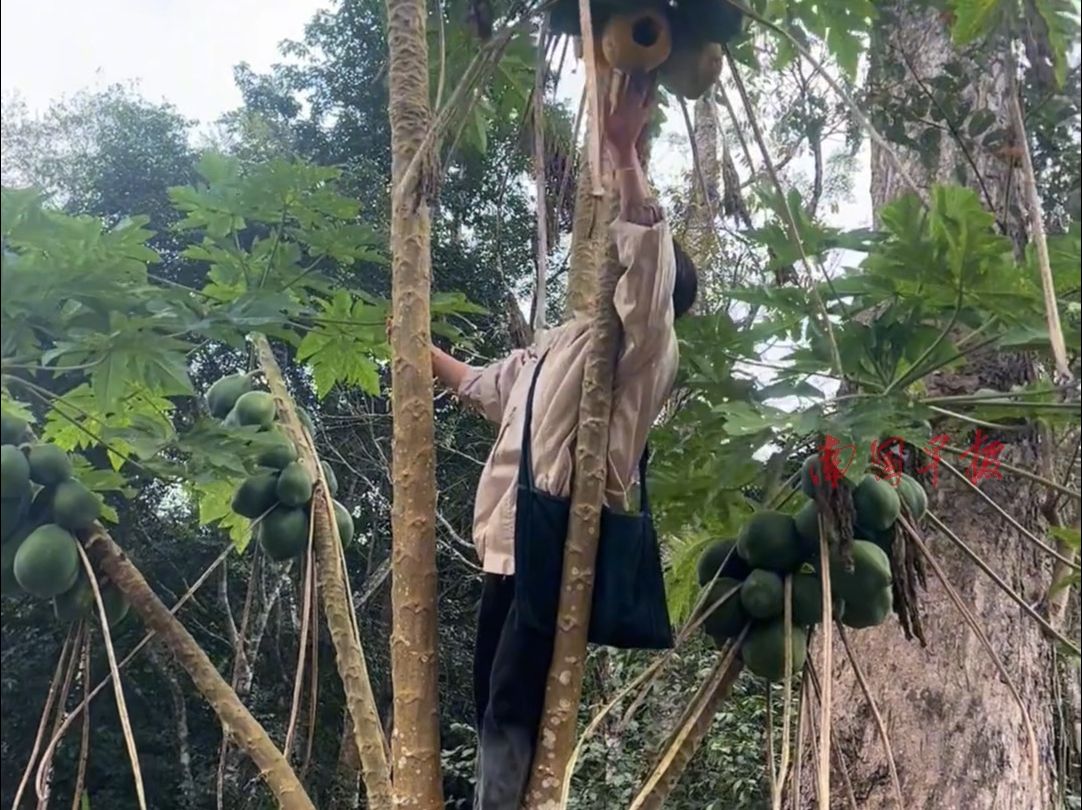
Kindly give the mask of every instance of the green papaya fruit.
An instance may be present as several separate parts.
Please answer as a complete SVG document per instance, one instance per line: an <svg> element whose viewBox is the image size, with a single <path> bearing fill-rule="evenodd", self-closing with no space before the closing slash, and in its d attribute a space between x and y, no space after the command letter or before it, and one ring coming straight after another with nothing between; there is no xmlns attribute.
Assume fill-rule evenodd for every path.
<svg viewBox="0 0 1082 810"><path fill-rule="evenodd" d="M896 520L900 512L901 505L898 493L892 484L871 474L866 474L853 492L853 502L856 513L856 523L870 530L881 531L890 527Z"/></svg>
<svg viewBox="0 0 1082 810"><path fill-rule="evenodd" d="M832 552L830 567L831 587L834 594L845 600L848 610L850 606L863 603L884 588L889 588L892 581L890 562L884 550L871 541L854 540L852 544L852 553L853 567L852 571L846 571L837 552Z"/></svg>
<svg viewBox="0 0 1082 810"><path fill-rule="evenodd" d="M859 600L846 600L841 620L845 626L856 629L860 629L876 626L884 622L890 615L893 609L893 599L891 587L887 586L871 593Z"/></svg>
<svg viewBox="0 0 1082 810"><path fill-rule="evenodd" d="M22 497L0 499L0 540L6 542L17 530L26 516L31 502L29 494Z"/></svg>
<svg viewBox="0 0 1082 810"><path fill-rule="evenodd" d="M239 373L220 378L210 386L206 394L206 401L211 415L219 419L223 419L228 416L241 396L251 391L253 386L251 375Z"/></svg>
<svg viewBox="0 0 1082 810"><path fill-rule="evenodd" d="M5 444L0 449L0 498L8 499L13 498L23 498L30 490L30 467L27 458L19 448L13 445Z"/></svg>
<svg viewBox="0 0 1082 810"><path fill-rule="evenodd" d="M19 417L5 412L0 412L0 444L18 445L26 439L29 425L26 421Z"/></svg>
<svg viewBox="0 0 1082 810"><path fill-rule="evenodd" d="M273 396L269 392L259 391L248 391L240 396L227 418L231 418L239 426L250 426L268 429L273 425L276 415L276 408Z"/></svg>
<svg viewBox="0 0 1082 810"><path fill-rule="evenodd" d="M786 630L783 618L770 620L753 624L741 647L741 658L750 672L771 681L779 681L785 678L785 634ZM790 628L791 673L799 672L803 668L806 657L807 636L805 630L797 625Z"/></svg>
<svg viewBox="0 0 1082 810"><path fill-rule="evenodd" d="M812 559L819 555L819 542L820 538L819 523L819 515L817 507L813 500L807 500L793 516L794 523L800 542L801 551L803 559Z"/></svg>
<svg viewBox="0 0 1082 810"><path fill-rule="evenodd" d="M87 487L77 480L69 479L58 484L52 491L52 519L57 524L72 531L78 531L90 528L101 515L101 504L97 497Z"/></svg>
<svg viewBox="0 0 1082 810"><path fill-rule="evenodd" d="M271 441L262 447L257 456L256 462L260 466L280 470L298 458L298 453L294 443L279 431L275 430L271 432Z"/></svg>
<svg viewBox="0 0 1082 810"><path fill-rule="evenodd" d="M329 494L334 499L337 495L339 490L339 486L337 478L333 470L326 461L321 461L321 466L324 477L326 481Z"/></svg>
<svg viewBox="0 0 1082 810"><path fill-rule="evenodd" d="M92 614L95 606L94 596L92 587L84 572L80 571L76 583L73 587L58 595L53 600L54 613L57 619L64 624L69 624Z"/></svg>
<svg viewBox="0 0 1082 810"><path fill-rule="evenodd" d="M699 558L697 565L697 576L700 587L706 587L720 570L720 577L729 577L739 580L743 580L751 570L745 562L736 551L736 541L729 539L714 540L707 546Z"/></svg>
<svg viewBox="0 0 1082 810"><path fill-rule="evenodd" d="M801 573L793 576L791 587L792 615L794 624L805 627L816 624L821 621L823 607L822 600L822 586L818 575Z"/></svg>
<svg viewBox="0 0 1082 810"><path fill-rule="evenodd" d="M814 500L816 490L819 484L825 484L819 455L813 455L806 458L802 465L800 479L802 492L810 499Z"/></svg>
<svg viewBox="0 0 1082 810"><path fill-rule="evenodd" d="M277 500L282 504L288 507L300 507L306 504L311 500L313 488L313 480L300 462L291 462L281 472L278 478L276 489Z"/></svg>
<svg viewBox="0 0 1082 810"><path fill-rule="evenodd" d="M912 520L919 522L926 512L928 505L928 499L926 491L920 483L907 474L902 474L898 488L898 494Z"/></svg>
<svg viewBox="0 0 1082 810"><path fill-rule="evenodd" d="M355 532L355 528L352 516L347 508L342 504L335 500L333 505L338 532L342 545L347 546L351 543Z"/></svg>
<svg viewBox="0 0 1082 810"><path fill-rule="evenodd" d="M14 573L14 560L17 553L24 540L28 537L32 529L24 525L19 527L0 548L0 593L6 597L14 597L24 592L16 579Z"/></svg>
<svg viewBox="0 0 1082 810"><path fill-rule="evenodd" d="M53 486L71 477L73 473L72 463L67 453L56 445L45 443L30 446L27 456L31 480L43 486Z"/></svg>
<svg viewBox="0 0 1082 810"><path fill-rule="evenodd" d="M107 582L101 588L101 598L110 629L119 626L129 614L130 608L130 603L125 595L111 582Z"/></svg>
<svg viewBox="0 0 1082 810"><path fill-rule="evenodd" d="M719 577L711 587L701 607L702 612L709 612L703 622L703 630L716 641L737 636L743 629L749 619L743 608L740 597L741 582L730 577ZM721 599L725 600L718 604Z"/></svg>
<svg viewBox="0 0 1082 810"><path fill-rule="evenodd" d="M699 39L698 36L678 35L674 29L674 38L671 54L662 65L659 72L660 83L666 89L683 99L696 100L703 96L714 84L720 76L723 64L723 51L720 44Z"/></svg>
<svg viewBox="0 0 1082 810"><path fill-rule="evenodd" d="M237 514L250 519L258 518L274 506L277 502L277 496L276 491L279 473L275 472L262 472L245 479L239 486L234 495L231 506L232 510Z"/></svg>
<svg viewBox="0 0 1082 810"><path fill-rule="evenodd" d="M47 524L34 530L20 545L13 561L14 576L20 587L28 593L39 598L48 599L63 593L75 584L81 567L75 538L70 532L56 524Z"/></svg>
<svg viewBox="0 0 1082 810"><path fill-rule="evenodd" d="M300 421L305 428L311 435L315 436L315 428L314 423L308 411L302 407L297 407L297 415Z"/></svg>
<svg viewBox="0 0 1082 810"><path fill-rule="evenodd" d="M727 44L740 34L743 26L743 13L735 6L726 0L685 0L678 7L680 16L692 21L704 39L721 44Z"/></svg>
<svg viewBox="0 0 1082 810"><path fill-rule="evenodd" d="M309 519L308 510L301 508L292 508L279 504L270 511L259 524L257 532L260 545L269 558L275 561L283 561L300 555L307 546L309 531Z"/></svg>
<svg viewBox="0 0 1082 810"><path fill-rule="evenodd" d="M777 511L763 510L752 515L742 528L737 541L737 552L751 568L762 568L781 573L787 573L795 569L802 561L801 543L792 516Z"/></svg>
<svg viewBox="0 0 1082 810"><path fill-rule="evenodd" d="M782 614L784 606L784 586L781 577L772 571L761 569L754 569L743 582L740 593L740 599L744 609L749 616L758 619L769 619Z"/></svg>

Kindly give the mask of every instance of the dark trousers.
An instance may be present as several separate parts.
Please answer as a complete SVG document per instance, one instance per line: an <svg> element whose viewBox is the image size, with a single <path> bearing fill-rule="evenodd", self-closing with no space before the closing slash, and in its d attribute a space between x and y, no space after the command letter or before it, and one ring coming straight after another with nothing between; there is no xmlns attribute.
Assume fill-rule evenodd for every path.
<svg viewBox="0 0 1082 810"><path fill-rule="evenodd" d="M519 626L514 603L514 577L485 574L478 623L474 669L474 685L477 724L480 740L474 810L519 810L530 773L543 707L546 679L552 655L553 638Z"/></svg>

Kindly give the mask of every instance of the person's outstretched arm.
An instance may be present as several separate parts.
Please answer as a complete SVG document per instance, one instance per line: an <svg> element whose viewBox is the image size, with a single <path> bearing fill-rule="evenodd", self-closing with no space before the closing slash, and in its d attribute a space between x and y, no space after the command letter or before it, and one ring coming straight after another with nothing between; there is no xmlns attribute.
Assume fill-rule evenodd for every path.
<svg viewBox="0 0 1082 810"><path fill-rule="evenodd" d="M472 369L470 365L455 358L433 344L431 349L433 374L442 386L457 392L463 381Z"/></svg>
<svg viewBox="0 0 1082 810"><path fill-rule="evenodd" d="M654 85L652 80L635 78L630 80L615 109L608 114L605 123L605 143L614 167L620 204L619 219L648 227L655 225L662 218L660 210L651 197L636 147L638 140L654 109Z"/></svg>

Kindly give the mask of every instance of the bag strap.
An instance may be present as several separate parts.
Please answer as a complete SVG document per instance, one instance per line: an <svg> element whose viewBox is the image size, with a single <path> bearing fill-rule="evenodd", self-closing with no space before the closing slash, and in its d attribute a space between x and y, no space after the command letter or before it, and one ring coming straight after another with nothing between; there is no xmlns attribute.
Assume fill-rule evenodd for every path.
<svg viewBox="0 0 1082 810"><path fill-rule="evenodd" d="M547 352L539 358L533 373L527 397L522 434L518 480L519 486L533 490L534 486L532 462L532 421L535 390L543 364L547 356Z"/></svg>
<svg viewBox="0 0 1082 810"><path fill-rule="evenodd" d="M532 459L532 428L535 391L543 364L547 356L547 352L539 358L533 373L527 396L522 433L518 479L518 485L533 491L534 481ZM649 446L647 443L640 458L638 467L641 496L641 511L646 514L651 513L647 487L647 473L649 454Z"/></svg>

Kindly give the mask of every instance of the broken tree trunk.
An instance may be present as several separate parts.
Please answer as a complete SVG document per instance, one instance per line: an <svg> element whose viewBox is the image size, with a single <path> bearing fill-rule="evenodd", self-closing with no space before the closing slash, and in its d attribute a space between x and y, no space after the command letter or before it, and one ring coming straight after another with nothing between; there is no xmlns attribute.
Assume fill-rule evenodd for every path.
<svg viewBox="0 0 1082 810"><path fill-rule="evenodd" d="M391 646L394 718L392 737L395 806L438 810L443 807L438 706L437 597L435 522L436 496L430 318L431 261L428 192L435 180L429 154L419 154L431 121L426 25L427 9L424 0L387 0L389 57L389 111L392 145L392 212L391 233L392 265L392 412L393 416L392 597L393 623ZM411 173L409 166L420 156L421 170Z"/></svg>
<svg viewBox="0 0 1082 810"><path fill-rule="evenodd" d="M298 449L301 463L316 483L311 502L312 538L317 569L319 592L323 602L327 624L336 653L336 663L353 723L354 733L362 764L368 805L371 810L388 810L391 806L391 786L382 728L346 585L346 575L332 502L313 438L301 423L270 345L263 335L255 335L253 341L259 365L267 379L268 386L275 399L281 428Z"/></svg>
<svg viewBox="0 0 1082 810"><path fill-rule="evenodd" d="M273 793L280 807L286 810L314 810L314 806L289 764L262 727L240 701L205 653L186 629L160 601L143 576L106 532L98 527L87 540L86 553L95 564L124 595L149 629L154 631L169 648L179 665L188 675L197 689L206 699L235 742L254 762Z"/></svg>

